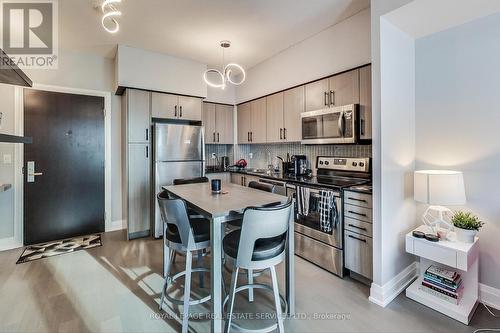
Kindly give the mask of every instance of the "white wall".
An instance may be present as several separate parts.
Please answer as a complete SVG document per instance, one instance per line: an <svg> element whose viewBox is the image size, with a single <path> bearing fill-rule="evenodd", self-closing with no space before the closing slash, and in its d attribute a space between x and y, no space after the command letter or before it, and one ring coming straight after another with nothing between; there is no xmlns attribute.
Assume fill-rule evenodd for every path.
<svg viewBox="0 0 500 333"><path fill-rule="evenodd" d="M384 285L414 261L413 256L407 254L405 250L405 234L419 224L415 217L415 203L413 199L413 173L415 165L415 51L413 38L382 18L380 25L380 53L381 123L381 169L380 182L382 196L380 202L380 234L376 241L382 243L377 246L382 251L374 253L381 256L379 261L380 286Z"/></svg>
<svg viewBox="0 0 500 333"><path fill-rule="evenodd" d="M385 14L412 1L410 0L371 0L371 47L372 69L372 115L373 137L372 144L373 187L373 245L374 261L373 280L376 285L382 286L385 279L383 279L382 258L382 215L381 211L382 203L382 184L381 177L382 171L381 160L381 103L380 42L380 17ZM386 259L383 264L388 264Z"/></svg>
<svg viewBox="0 0 500 333"><path fill-rule="evenodd" d="M116 84L119 86L137 88L203 97L207 97L207 87L203 80L203 74L207 67L205 64L164 54L144 50L127 46L121 45L118 47L116 59Z"/></svg>
<svg viewBox="0 0 500 333"><path fill-rule="evenodd" d="M236 89L236 99L238 103L297 85L361 65L370 63L370 10L367 9L283 51L248 70L246 82Z"/></svg>
<svg viewBox="0 0 500 333"><path fill-rule="evenodd" d="M466 209L480 216L486 224L480 234L480 282L495 288L500 288L500 189L500 111L500 61L500 14L496 14L416 41L416 148L417 168L437 168L456 169L464 172L467 198Z"/></svg>
<svg viewBox="0 0 500 333"><path fill-rule="evenodd" d="M14 213L15 187L5 192L0 192L0 240L4 238L9 238L14 236ZM0 129L0 133L11 134L15 133L14 95L14 87L9 85L0 84L0 112L2 112L2 120ZM15 144L0 143L0 184L14 184L15 179L13 159L12 164L4 164L3 155L11 155L14 159L15 149Z"/></svg>

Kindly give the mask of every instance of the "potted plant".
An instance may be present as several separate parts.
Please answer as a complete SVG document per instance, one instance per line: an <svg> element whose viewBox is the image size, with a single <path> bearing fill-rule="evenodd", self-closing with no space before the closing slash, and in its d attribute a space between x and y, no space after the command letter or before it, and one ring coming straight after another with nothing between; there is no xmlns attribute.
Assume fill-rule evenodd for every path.
<svg viewBox="0 0 500 333"><path fill-rule="evenodd" d="M469 243L473 243L476 235L479 230L484 224L478 217L470 212L458 211L454 213L452 218L452 222L455 228L457 239L459 241Z"/></svg>

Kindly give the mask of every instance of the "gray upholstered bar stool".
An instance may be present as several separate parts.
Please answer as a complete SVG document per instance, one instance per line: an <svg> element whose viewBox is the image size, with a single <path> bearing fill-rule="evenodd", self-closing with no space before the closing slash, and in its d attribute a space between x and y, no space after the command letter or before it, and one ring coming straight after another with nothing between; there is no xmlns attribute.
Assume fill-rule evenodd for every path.
<svg viewBox="0 0 500 333"><path fill-rule="evenodd" d="M256 181L249 181L248 187L252 188L271 193L275 193L275 185L271 184L263 183ZM228 222L228 229L231 233L232 230L240 229L242 225L242 219L238 219L240 220L236 220ZM247 280L249 284L253 284L253 278L261 275L262 271L255 272L252 270L247 270ZM254 297L253 293L253 289L250 288L248 292L248 298L249 302L253 302ZM244 274L246 272L240 272L240 274ZM227 268L226 264L224 267Z"/></svg>
<svg viewBox="0 0 500 333"><path fill-rule="evenodd" d="M203 303L211 299L210 295L198 300L190 300L191 286L191 274L194 272L209 272L209 269L200 267L192 268L192 252L199 252L210 248L210 221L203 218L189 218L186 203L181 199L173 199L169 198L167 192L163 191L157 197L164 226L164 245L171 251L170 261L167 265L166 270L166 274L161 296L159 308L161 311L164 302L164 298L177 305L183 305L182 332L185 333L188 331L189 306ZM183 275L185 276L184 293L183 300L174 299L168 295L166 291L168 287L169 281L174 281ZM170 271L173 261L173 251L184 252L186 257L186 265L185 270L170 277Z"/></svg>
<svg viewBox="0 0 500 333"><path fill-rule="evenodd" d="M224 302L229 302L228 313L225 331L229 332L230 328L234 327L242 331L269 332L277 328L279 332L284 332L281 303L275 266L282 262L285 258L285 253L287 237L291 237L289 227L289 221L292 210L292 201L290 200L285 204L268 207L250 207L245 210L241 229L233 231L224 237L223 244L223 249L229 260L234 261L230 291ZM232 322L235 295L239 292L251 288L271 290L274 295L277 323L268 327L257 330L246 329ZM239 269L256 270L269 269L271 274L272 287L263 284L251 283L237 287L237 281Z"/></svg>

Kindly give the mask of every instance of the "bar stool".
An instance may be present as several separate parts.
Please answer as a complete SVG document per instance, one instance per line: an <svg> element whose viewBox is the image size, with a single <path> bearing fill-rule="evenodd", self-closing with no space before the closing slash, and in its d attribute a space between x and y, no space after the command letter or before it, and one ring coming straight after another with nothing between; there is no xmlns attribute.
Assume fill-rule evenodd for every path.
<svg viewBox="0 0 500 333"><path fill-rule="evenodd" d="M225 300L224 305L229 301L228 318L224 332L229 332L231 326L243 331L268 332L276 329L280 332L284 332L281 302L287 303L280 297L275 267L285 259L286 237L291 237L289 227L292 200L290 200L285 204L268 207L250 207L245 210L241 229L231 232L223 238L223 249L229 260L234 262L229 293ZM232 322L235 294L243 290L252 288L263 289L273 291L277 323L268 327L258 330L252 330L244 328ZM237 282L239 269L246 269L247 271L269 269L271 274L272 287L264 284L249 283L238 287Z"/></svg>
<svg viewBox="0 0 500 333"><path fill-rule="evenodd" d="M161 311L164 302L164 298L177 305L183 305L182 332L188 333L189 306L203 303L211 299L210 295L198 300L190 300L191 286L191 274L194 272L209 272L210 270L202 267L192 268L192 252L199 252L210 248L210 224L209 220L202 218L189 218L186 203L181 199L170 199L166 191L162 191L157 197L164 226L164 246L171 250L185 253L186 259L186 265L185 270L174 275L170 278L170 270L173 263L173 256L171 256L166 268L166 274L161 296L159 308ZM185 276L184 294L182 300L172 298L166 292L170 280L173 282L181 276Z"/></svg>
<svg viewBox="0 0 500 333"><path fill-rule="evenodd" d="M252 181L248 183L248 187L252 188L271 193L275 193L275 185L271 184L263 183L256 181ZM259 271L255 272L252 270L247 270L247 280L249 284L253 284L253 278L262 275L263 271ZM231 230L240 229L242 225L242 219L238 219L240 220L236 220L228 222L229 228ZM249 302L253 302L254 297L252 289L250 287L248 294L248 298ZM267 205L272 207L274 205ZM241 274L245 274L242 271ZM227 266L224 267L227 268Z"/></svg>

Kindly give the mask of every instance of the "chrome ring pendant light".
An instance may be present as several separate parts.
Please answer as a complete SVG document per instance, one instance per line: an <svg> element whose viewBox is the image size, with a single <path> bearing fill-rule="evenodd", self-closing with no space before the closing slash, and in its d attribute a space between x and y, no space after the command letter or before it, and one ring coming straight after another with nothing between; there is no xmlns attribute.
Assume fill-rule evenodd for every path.
<svg viewBox="0 0 500 333"><path fill-rule="evenodd" d="M114 4L121 3L121 0L106 0L101 4L101 9L103 14L101 22L103 27L106 31L110 33L114 33L118 32L120 27L118 22L116 19L117 16L121 16L122 13L117 8Z"/></svg>
<svg viewBox="0 0 500 333"><path fill-rule="evenodd" d="M238 64L234 63L229 63L224 66L224 50L230 47L231 43L230 41L225 40L220 42L220 46L222 47L223 54L222 61L223 71L216 69L209 69L205 71L203 77L206 84L212 87L217 88L225 89L226 85L226 81L234 85L241 85L245 81L246 77L246 73L243 67ZM215 74L217 78L217 82L213 82L207 77L211 74ZM234 76L240 74L241 76L240 80L235 80Z"/></svg>

